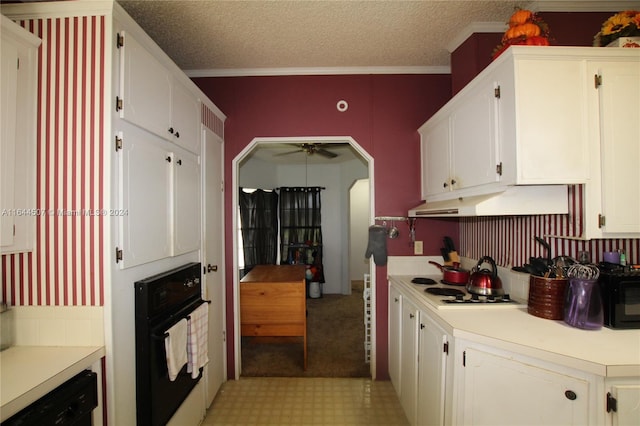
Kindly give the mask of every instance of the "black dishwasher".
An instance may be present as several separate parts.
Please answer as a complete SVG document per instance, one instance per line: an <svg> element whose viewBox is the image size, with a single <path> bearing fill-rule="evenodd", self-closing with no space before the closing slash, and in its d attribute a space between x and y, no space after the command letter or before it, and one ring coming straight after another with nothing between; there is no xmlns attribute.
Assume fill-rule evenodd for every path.
<svg viewBox="0 0 640 426"><path fill-rule="evenodd" d="M97 373L85 370L72 378L2 423L1 426L46 426L50 425L61 426L92 426L92 421L91 411L97 406L98 399L97 392Z"/></svg>

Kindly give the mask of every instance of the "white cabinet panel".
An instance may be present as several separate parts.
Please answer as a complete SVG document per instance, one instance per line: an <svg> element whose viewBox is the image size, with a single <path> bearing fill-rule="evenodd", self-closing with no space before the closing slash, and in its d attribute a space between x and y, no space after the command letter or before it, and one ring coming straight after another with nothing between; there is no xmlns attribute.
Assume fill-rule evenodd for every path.
<svg viewBox="0 0 640 426"><path fill-rule="evenodd" d="M445 405L446 371L448 348L445 352L445 345L448 345L448 336L429 316L425 311L420 310L420 326L418 360L418 392L417 425L428 425L433 426L445 424Z"/></svg>
<svg viewBox="0 0 640 426"><path fill-rule="evenodd" d="M424 129L420 129L421 141L422 199L426 199L431 196L449 192L451 191L450 176L450 123L448 115L443 115L429 122Z"/></svg>
<svg viewBox="0 0 640 426"><path fill-rule="evenodd" d="M121 82L120 95L122 99L122 108L119 115L124 119L164 138L171 138L169 131L171 127L171 91L172 77L162 64L130 34L124 32L120 34L125 40L120 48L121 60Z"/></svg>
<svg viewBox="0 0 640 426"><path fill-rule="evenodd" d="M615 400L616 409L611 411L611 424L614 426L638 426L640 419L640 385L636 380L636 384L618 384L611 386L610 394Z"/></svg>
<svg viewBox="0 0 640 426"><path fill-rule="evenodd" d="M171 256L172 250L170 234L171 224L171 196L172 158L163 141L155 135L133 126L128 126L121 134L123 145L120 160L120 190L121 196L120 205L124 212L120 220L120 237L123 253L122 267L129 267Z"/></svg>
<svg viewBox="0 0 640 426"><path fill-rule="evenodd" d="M180 151L173 154L174 183L173 194L174 227L173 256L200 249L201 234L200 230L201 216L200 165L197 157L191 153Z"/></svg>
<svg viewBox="0 0 640 426"><path fill-rule="evenodd" d="M200 102L186 87L178 82L174 79L172 87L171 126L174 130L173 134L175 143L196 154L200 153Z"/></svg>
<svg viewBox="0 0 640 426"><path fill-rule="evenodd" d="M496 170L498 164L497 155L498 150L497 141L497 98L494 90L497 85L490 79L475 89L475 93L469 95L466 102L460 104L451 115L451 122L452 134L450 139L452 152L451 157L451 185L452 189L460 189L483 185L499 181L500 176Z"/></svg>
<svg viewBox="0 0 640 426"><path fill-rule="evenodd" d="M417 399L418 377L418 358L417 354L418 344L418 311L416 305L406 298L403 298L402 303L401 328L400 375L400 402L410 423L415 425L417 416Z"/></svg>
<svg viewBox="0 0 640 426"><path fill-rule="evenodd" d="M402 296L392 284L389 289L389 344L388 348L389 366L389 374L392 384L398 395L400 394L400 366L401 334Z"/></svg>
<svg viewBox="0 0 640 426"><path fill-rule="evenodd" d="M123 44L121 48L121 86L122 108L119 115L124 119L181 146L190 151L199 154L200 150L200 123L201 119L200 102L197 96L193 93L164 67L145 47L138 43L132 35L122 32Z"/></svg>
<svg viewBox="0 0 640 426"><path fill-rule="evenodd" d="M36 112L38 49L41 40L4 16L1 16L2 22L1 28L0 111L0 253L11 253L32 251L35 244L35 219L39 212L35 210L36 202Z"/></svg>
<svg viewBox="0 0 640 426"><path fill-rule="evenodd" d="M592 151L595 155L591 165L595 175L587 187L586 212L586 238L616 238L621 237L640 238L640 148L640 75L640 60L633 62L595 62L589 64L589 74L592 79L597 78L598 82L590 91L591 100L595 106L591 109L592 139Z"/></svg>
<svg viewBox="0 0 640 426"><path fill-rule="evenodd" d="M465 364L462 383L463 402L460 423L466 425L496 425L500 424L519 425L589 425L589 382L585 380L535 366L531 364L521 362L506 356L502 356L467 347L465 351Z"/></svg>

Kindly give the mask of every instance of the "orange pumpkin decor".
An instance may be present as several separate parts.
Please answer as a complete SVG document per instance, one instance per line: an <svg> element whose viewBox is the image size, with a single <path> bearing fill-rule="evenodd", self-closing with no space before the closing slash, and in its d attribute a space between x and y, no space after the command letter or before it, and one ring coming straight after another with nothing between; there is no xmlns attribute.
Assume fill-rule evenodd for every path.
<svg viewBox="0 0 640 426"><path fill-rule="evenodd" d="M502 38L502 43L494 49L493 56L494 60L505 50L512 45L524 45L549 46L549 31L547 25L534 13L528 10L521 9L517 9L510 18L508 23L509 27L505 32Z"/></svg>

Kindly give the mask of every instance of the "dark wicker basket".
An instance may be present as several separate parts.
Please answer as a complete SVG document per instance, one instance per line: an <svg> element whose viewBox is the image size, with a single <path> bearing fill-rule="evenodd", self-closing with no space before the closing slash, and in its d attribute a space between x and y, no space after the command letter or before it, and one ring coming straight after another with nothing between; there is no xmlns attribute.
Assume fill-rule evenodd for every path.
<svg viewBox="0 0 640 426"><path fill-rule="evenodd" d="M535 316L547 319L560 320L564 319L564 310L565 296L568 280L566 279L547 278L530 275L530 282L528 304L528 313Z"/></svg>

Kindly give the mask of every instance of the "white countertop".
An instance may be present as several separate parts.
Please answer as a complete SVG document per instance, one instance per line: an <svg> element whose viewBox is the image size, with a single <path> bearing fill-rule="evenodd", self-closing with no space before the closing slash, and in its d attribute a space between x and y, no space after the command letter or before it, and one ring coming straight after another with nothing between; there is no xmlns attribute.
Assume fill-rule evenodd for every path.
<svg viewBox="0 0 640 426"><path fill-rule="evenodd" d="M103 346L74 347L66 346L15 346L0 352L0 421L3 421L46 394L105 356L105 350Z"/></svg>
<svg viewBox="0 0 640 426"><path fill-rule="evenodd" d="M528 314L525 306L508 309L478 309L473 307L456 309L438 309L429 299L424 292L424 287L413 284L404 276L389 276L391 280L402 288L416 300L423 308L427 308L445 330L455 337L493 346L606 377L619 377L640 376L640 330L614 330L604 327L599 330L584 330L572 327L561 321L548 320Z"/></svg>

